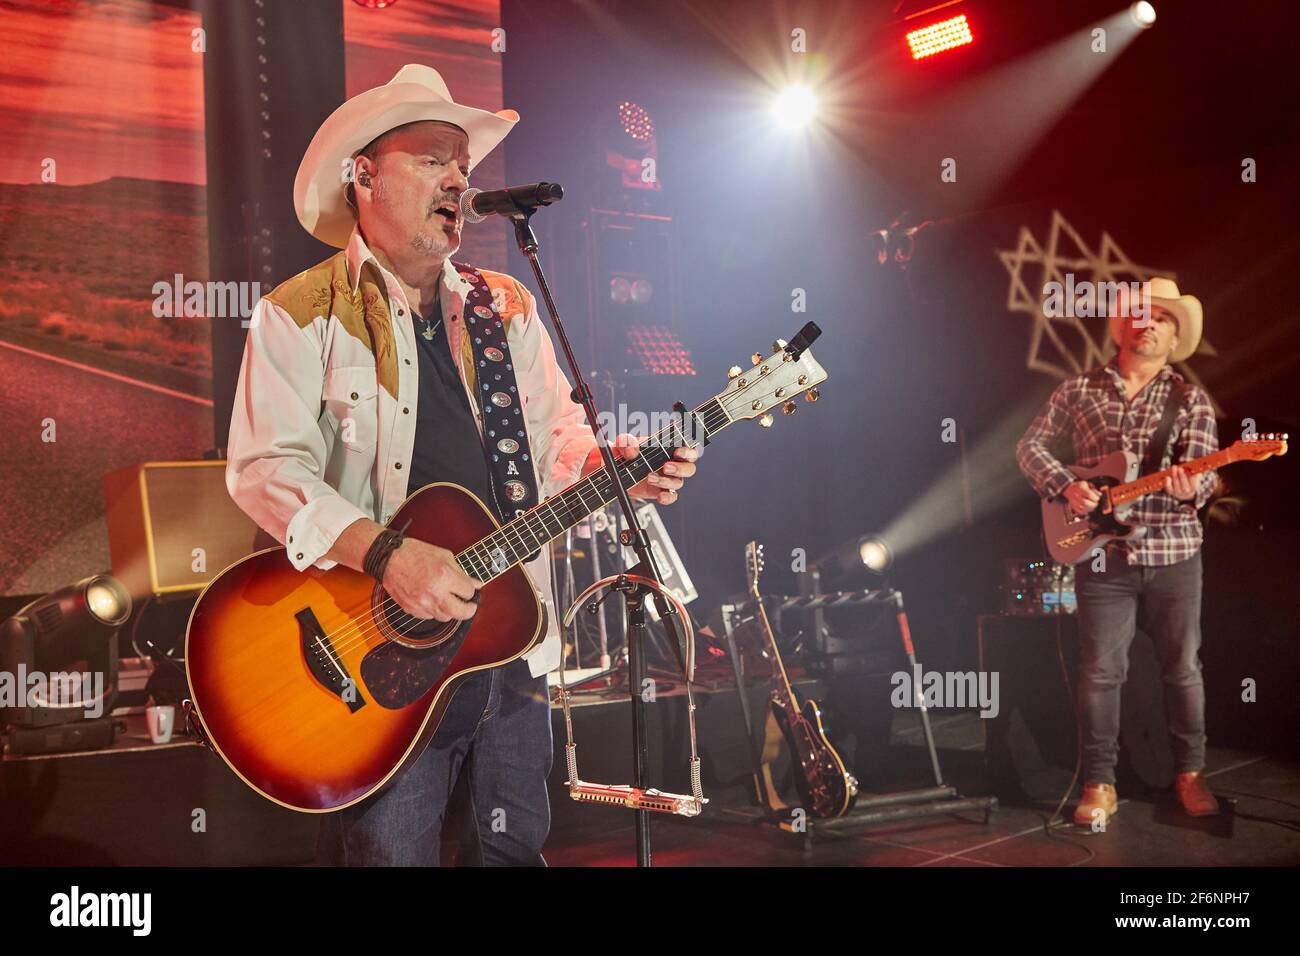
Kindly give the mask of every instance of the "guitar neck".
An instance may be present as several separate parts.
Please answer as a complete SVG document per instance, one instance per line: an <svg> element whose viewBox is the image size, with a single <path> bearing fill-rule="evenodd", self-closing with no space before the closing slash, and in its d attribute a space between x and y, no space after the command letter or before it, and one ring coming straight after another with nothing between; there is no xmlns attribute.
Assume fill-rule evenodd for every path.
<svg viewBox="0 0 1300 956"><path fill-rule="evenodd" d="M616 491L606 470L601 468L511 521L455 556L462 569L473 578L486 583L513 567L617 497ZM631 487L668 462L677 447L697 447L732 423L731 419L716 396L688 414L693 422L688 434L683 432L680 419L642 442L639 457L618 463L617 470L624 488Z"/></svg>
<svg viewBox="0 0 1300 956"><path fill-rule="evenodd" d="M776 668L775 676L784 687L786 699L793 707L794 702L793 691L777 642L774 631L771 625L760 593L755 582L750 593L757 605L758 613Z"/></svg>
<svg viewBox="0 0 1300 956"><path fill-rule="evenodd" d="M1141 477L1133 481L1114 486L1110 490L1110 498L1113 505L1120 505L1163 489L1165 481L1173 473L1171 468ZM1230 447L1185 463L1180 466L1192 476L1227 465L1239 459L1238 455L1234 453L1234 448Z"/></svg>

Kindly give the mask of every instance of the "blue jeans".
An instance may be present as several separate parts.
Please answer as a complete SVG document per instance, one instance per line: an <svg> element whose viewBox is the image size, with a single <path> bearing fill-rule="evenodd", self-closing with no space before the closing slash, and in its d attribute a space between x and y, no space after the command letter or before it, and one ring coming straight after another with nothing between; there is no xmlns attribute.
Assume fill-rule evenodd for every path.
<svg viewBox="0 0 1300 956"><path fill-rule="evenodd" d="M550 709L545 676L531 678L528 663L522 659L470 675L456 692L437 731L423 754L383 792L345 809L322 817L316 856L327 865L439 866L441 829L448 801L459 775L466 772L470 803L464 852L472 864L546 866L541 851L551 825L546 783L552 764Z"/></svg>
<svg viewBox="0 0 1300 956"><path fill-rule="evenodd" d="M1202 561L1200 551L1192 558L1172 565L1156 567L1127 565L1112 552L1107 554L1107 570L1093 573L1090 560L1076 566L1080 655L1078 694L1085 780L1114 784L1120 724L1121 688L1127 676L1130 649L1141 608L1145 629L1152 638L1164 685L1165 708L1176 772L1200 771L1205 765L1204 690L1199 653L1201 638Z"/></svg>

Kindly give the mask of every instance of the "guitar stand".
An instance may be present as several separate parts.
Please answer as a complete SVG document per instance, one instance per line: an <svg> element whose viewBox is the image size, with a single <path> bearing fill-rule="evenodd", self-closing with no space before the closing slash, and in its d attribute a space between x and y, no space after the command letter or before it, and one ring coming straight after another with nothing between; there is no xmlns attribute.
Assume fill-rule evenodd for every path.
<svg viewBox="0 0 1300 956"><path fill-rule="evenodd" d="M934 787L869 795L859 793L852 810L841 817L820 819L797 815L795 810L784 806L774 809L759 785L759 800L764 805L760 822L811 841L816 831L850 832L879 824L972 811L983 811L985 826L998 806L997 797L964 797L953 787L944 782L924 697L918 688L916 705L919 710L934 779ZM853 595L831 594L799 598L789 602L802 610L813 610L830 605L889 603L894 605L901 641L912 673L916 673L917 662L901 592L893 589L882 589ZM753 729L740 660L732 629L728 626L725 630L747 731L752 745ZM765 779L756 754L751 745L756 782Z"/></svg>
<svg viewBox="0 0 1300 956"><path fill-rule="evenodd" d="M578 773L576 743L573 730L570 705L572 693L566 681L564 654L560 655L558 696L562 706L566 736L565 754L570 797L576 801L625 806L638 812L638 821L645 819L648 827L648 812L653 811L689 817L698 816L708 800L703 796L695 717L696 706L691 686L695 671L694 632L689 616L678 598L657 582L638 573L639 565L633 570L594 582L574 602L563 617L562 628L568 629L578 611L594 593L606 588L626 592L629 610L629 648L632 641L641 639L640 631L645 627L644 598L653 592L661 595L683 622L686 648L682 666L686 689L690 753L689 766L691 785L691 794L675 794L643 786L641 772L637 771L635 785L609 785L583 781ZM631 668L633 675L629 690L640 687L646 673L643 659L640 669ZM644 725L633 712L634 728L640 749L645 750ZM648 851L643 865L649 865Z"/></svg>

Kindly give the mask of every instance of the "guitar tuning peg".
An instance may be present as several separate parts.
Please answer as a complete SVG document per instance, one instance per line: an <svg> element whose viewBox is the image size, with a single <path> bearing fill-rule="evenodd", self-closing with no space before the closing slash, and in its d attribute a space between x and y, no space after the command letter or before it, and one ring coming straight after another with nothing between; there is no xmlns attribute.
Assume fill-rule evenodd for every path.
<svg viewBox="0 0 1300 956"><path fill-rule="evenodd" d="M787 400L782 407L783 414L788 415L786 416L793 415L797 410L798 405L792 400Z"/></svg>
<svg viewBox="0 0 1300 956"><path fill-rule="evenodd" d="M763 360L762 354L758 352L753 352L751 358L754 365L760 364Z"/></svg>
<svg viewBox="0 0 1300 956"><path fill-rule="evenodd" d="M727 370L727 376L729 380L737 378L743 371L739 366L733 365Z"/></svg>
<svg viewBox="0 0 1300 956"><path fill-rule="evenodd" d="M773 352L779 352L786 348L787 344L786 340L778 338L773 343Z"/></svg>
<svg viewBox="0 0 1300 956"><path fill-rule="evenodd" d="M759 425L764 428L770 428L774 421L774 419L771 413L763 413L758 419Z"/></svg>
<svg viewBox="0 0 1300 956"><path fill-rule="evenodd" d="M820 393L819 388L815 386L805 393L805 401L809 403L814 403L818 401L820 397Z"/></svg>

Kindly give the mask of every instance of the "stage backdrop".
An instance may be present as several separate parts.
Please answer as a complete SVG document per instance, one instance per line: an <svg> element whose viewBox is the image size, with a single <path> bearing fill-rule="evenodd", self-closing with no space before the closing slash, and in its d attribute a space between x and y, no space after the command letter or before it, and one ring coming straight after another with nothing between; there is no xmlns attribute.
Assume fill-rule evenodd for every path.
<svg viewBox="0 0 1300 956"><path fill-rule="evenodd" d="M0 283L0 376L6 384L0 398L8 439L0 450L0 504L6 529L0 539L0 588L6 593L38 593L109 567L101 480L104 472L143 460L199 457L211 443L209 320L200 316L156 317L154 284L207 280L203 54L195 51L198 12L140 2L18 2L0 8L6 65L0 73Z"/></svg>
<svg viewBox="0 0 1300 956"><path fill-rule="evenodd" d="M288 271L255 290L246 282L233 299L209 295L209 203L240 205L241 195L209 196L204 184L222 136L204 134L204 65L208 40L199 3L133 0L14 0L0 6L6 65L0 70L0 267L0 407L8 439L0 450L0 594L35 594L110 567L101 478L106 472L145 461L201 458L214 448L212 323L237 321L251 312L257 293L288 277ZM379 11L338 0L343 10L341 48L348 95L388 80L405 62L424 62L440 69L457 100L493 110L502 108L500 54L492 48L498 0L408 1ZM467 235L465 255L487 268L503 267L506 233L496 223ZM485 187L499 185L504 161L499 153L476 170L475 180ZM222 95L257 75L251 63L222 81Z"/></svg>

